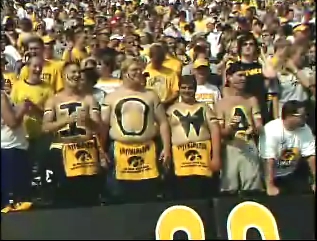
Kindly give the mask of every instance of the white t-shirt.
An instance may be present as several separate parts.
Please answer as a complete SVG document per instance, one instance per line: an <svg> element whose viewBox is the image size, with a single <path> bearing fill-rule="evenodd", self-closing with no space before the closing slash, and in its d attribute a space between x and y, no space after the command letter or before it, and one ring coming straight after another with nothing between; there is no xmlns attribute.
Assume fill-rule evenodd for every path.
<svg viewBox="0 0 317 241"><path fill-rule="evenodd" d="M4 123L4 122L1 116L1 149L9 149L14 148L21 149L25 150L28 149L28 142L25 136L26 136L23 128L22 124L17 128L16 129L12 129Z"/></svg>
<svg viewBox="0 0 317 241"><path fill-rule="evenodd" d="M315 155L315 139L310 128L306 125L293 131L289 131L285 129L283 123L282 119L276 119L271 121L264 126L264 133L260 135L259 146L259 150L260 156L264 159L276 159L275 168L275 177L280 176L285 176L291 174L296 168L297 164L301 157L306 157L310 156Z"/></svg>
<svg viewBox="0 0 317 241"><path fill-rule="evenodd" d="M15 47L11 45L6 45L8 46L5 46L4 54L10 55L15 61L19 61L23 59L22 58L20 54Z"/></svg>
<svg viewBox="0 0 317 241"><path fill-rule="evenodd" d="M44 21L46 25L46 29L47 31L52 30L55 24L55 20L52 18L44 18L43 21Z"/></svg>
<svg viewBox="0 0 317 241"><path fill-rule="evenodd" d="M121 80L117 79L119 80L106 82L101 81L97 82L94 87L100 89L108 94L112 92L117 88L121 86L122 83Z"/></svg>
<svg viewBox="0 0 317 241"><path fill-rule="evenodd" d="M212 110L215 104L215 103L221 99L221 94L219 89L215 86L211 84L207 83L203 85L197 85L197 90L195 96L197 101L202 102L203 102L209 105L209 106Z"/></svg>

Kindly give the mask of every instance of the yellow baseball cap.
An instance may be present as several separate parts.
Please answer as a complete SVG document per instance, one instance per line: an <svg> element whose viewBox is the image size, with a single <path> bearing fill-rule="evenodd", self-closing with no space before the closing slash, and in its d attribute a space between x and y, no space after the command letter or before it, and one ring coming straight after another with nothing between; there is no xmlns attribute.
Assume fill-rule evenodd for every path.
<svg viewBox="0 0 317 241"><path fill-rule="evenodd" d="M46 35L42 37L42 39L44 43L45 44L49 44L55 41L55 39L48 35Z"/></svg>
<svg viewBox="0 0 317 241"><path fill-rule="evenodd" d="M306 30L308 27L305 25L301 24L293 28L293 33L297 32L301 32Z"/></svg>
<svg viewBox="0 0 317 241"><path fill-rule="evenodd" d="M206 59L196 59L193 64L193 68L195 69L201 67L209 67L209 61Z"/></svg>

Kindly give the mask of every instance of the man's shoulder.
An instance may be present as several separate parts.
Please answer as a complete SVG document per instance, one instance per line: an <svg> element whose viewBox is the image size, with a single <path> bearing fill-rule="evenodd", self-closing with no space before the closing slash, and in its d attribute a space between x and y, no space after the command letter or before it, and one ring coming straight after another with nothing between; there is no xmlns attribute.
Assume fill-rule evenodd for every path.
<svg viewBox="0 0 317 241"><path fill-rule="evenodd" d="M277 119L272 120L267 123L266 123L264 127L265 131L269 131L273 134L274 132L275 134L282 133L283 127L283 123L282 119L279 118Z"/></svg>

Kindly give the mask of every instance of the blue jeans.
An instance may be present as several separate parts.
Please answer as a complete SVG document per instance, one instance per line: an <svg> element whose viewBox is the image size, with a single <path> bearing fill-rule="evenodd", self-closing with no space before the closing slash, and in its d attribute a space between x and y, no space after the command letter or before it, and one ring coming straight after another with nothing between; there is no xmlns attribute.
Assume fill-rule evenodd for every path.
<svg viewBox="0 0 317 241"><path fill-rule="evenodd" d="M32 170L32 166L28 159L27 150L25 150L14 148L8 149L1 149L1 206L3 207L9 204L9 200L20 201L26 201L29 197L31 190Z"/></svg>

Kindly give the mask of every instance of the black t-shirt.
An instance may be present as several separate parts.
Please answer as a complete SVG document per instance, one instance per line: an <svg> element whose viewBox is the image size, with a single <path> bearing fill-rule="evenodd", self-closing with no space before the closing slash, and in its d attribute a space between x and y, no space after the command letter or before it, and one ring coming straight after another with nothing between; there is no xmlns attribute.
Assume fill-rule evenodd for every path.
<svg viewBox="0 0 317 241"><path fill-rule="evenodd" d="M261 110L263 120L266 122L268 113L266 104L267 90L265 86L265 78L262 72L262 65L258 62L257 61L252 63L245 63L240 61L237 63L241 63L242 68L246 73L246 82L245 91L249 94L254 96L257 97Z"/></svg>

